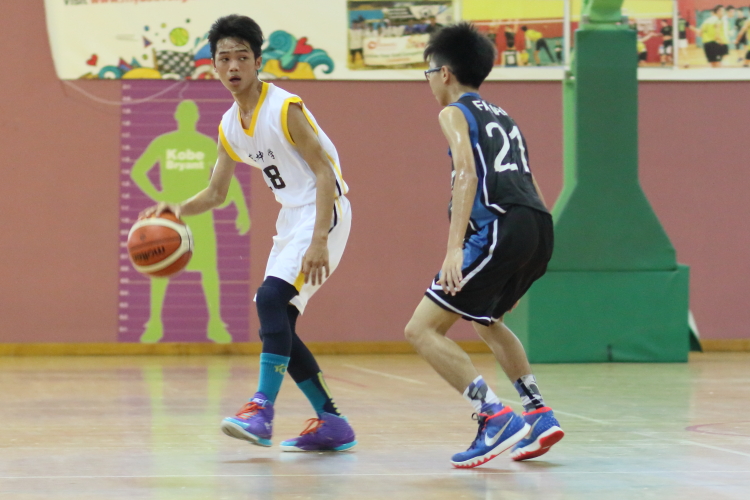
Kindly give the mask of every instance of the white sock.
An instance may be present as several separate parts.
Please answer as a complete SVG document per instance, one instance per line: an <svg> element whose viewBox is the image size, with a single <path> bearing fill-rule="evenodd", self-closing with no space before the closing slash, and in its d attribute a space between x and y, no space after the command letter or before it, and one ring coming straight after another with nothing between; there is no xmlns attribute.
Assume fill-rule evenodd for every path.
<svg viewBox="0 0 750 500"><path fill-rule="evenodd" d="M481 412L483 404L501 404L498 398L485 382L482 376L480 375L467 387L463 394L464 398L471 403L477 413Z"/></svg>

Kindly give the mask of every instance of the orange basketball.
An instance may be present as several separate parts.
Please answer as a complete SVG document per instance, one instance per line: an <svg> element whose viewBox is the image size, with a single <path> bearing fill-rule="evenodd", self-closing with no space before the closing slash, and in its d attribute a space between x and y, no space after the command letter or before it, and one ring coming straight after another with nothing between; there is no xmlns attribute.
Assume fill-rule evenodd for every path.
<svg viewBox="0 0 750 500"><path fill-rule="evenodd" d="M172 276L185 268L191 258L193 249L193 239L191 231L186 224L169 212L164 212L158 217L150 217L138 220L131 229L128 236L127 247L132 264L137 271L150 276L159 277Z"/></svg>

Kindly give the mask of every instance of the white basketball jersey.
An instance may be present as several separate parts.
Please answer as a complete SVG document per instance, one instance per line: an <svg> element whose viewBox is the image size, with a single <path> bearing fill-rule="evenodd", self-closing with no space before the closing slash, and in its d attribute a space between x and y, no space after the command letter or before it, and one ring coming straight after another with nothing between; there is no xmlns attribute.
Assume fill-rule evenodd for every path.
<svg viewBox="0 0 750 500"><path fill-rule="evenodd" d="M266 183L273 191L277 201L284 207L294 207L314 203L316 199L316 176L297 150L288 129L287 119L289 104L299 103L328 157L336 179L336 197L346 195L348 189L340 171L338 154L333 144L304 105L301 98L271 84L263 81L261 94L248 129L244 129L241 121L239 105L235 102L223 116L219 128L219 137L228 154L237 162L243 162L261 169Z"/></svg>

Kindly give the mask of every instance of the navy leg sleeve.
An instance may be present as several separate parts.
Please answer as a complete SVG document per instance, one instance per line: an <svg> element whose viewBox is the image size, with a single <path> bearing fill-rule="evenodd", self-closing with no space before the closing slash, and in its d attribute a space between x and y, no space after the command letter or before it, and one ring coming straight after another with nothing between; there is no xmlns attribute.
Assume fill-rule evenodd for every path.
<svg viewBox="0 0 750 500"><path fill-rule="evenodd" d="M278 278L268 277L258 289L256 297L256 305L260 323L260 337L263 343L262 352L289 357L292 349L292 330L287 312L290 300L298 293L294 286Z"/></svg>

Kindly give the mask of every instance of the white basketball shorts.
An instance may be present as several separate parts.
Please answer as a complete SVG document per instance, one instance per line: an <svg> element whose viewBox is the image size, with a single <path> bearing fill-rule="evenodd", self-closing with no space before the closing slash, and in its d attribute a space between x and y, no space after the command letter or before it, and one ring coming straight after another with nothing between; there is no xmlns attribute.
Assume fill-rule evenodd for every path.
<svg viewBox="0 0 750 500"><path fill-rule="evenodd" d="M303 313L308 301L321 285L314 286L309 283L304 283L304 276L301 272L303 257L311 243L316 217L316 204L312 203L297 207L281 207L276 225L277 234L273 239L273 247L269 256L264 278L270 276L279 278L295 286L299 293L290 302ZM341 195L336 201L328 239L329 261L329 277L337 267L343 254L351 228L351 207L349 201Z"/></svg>

